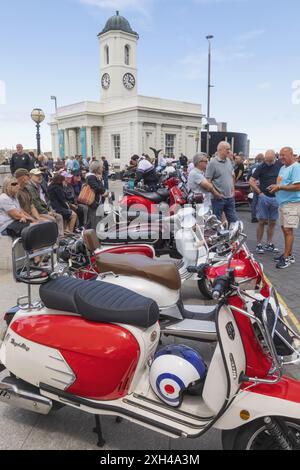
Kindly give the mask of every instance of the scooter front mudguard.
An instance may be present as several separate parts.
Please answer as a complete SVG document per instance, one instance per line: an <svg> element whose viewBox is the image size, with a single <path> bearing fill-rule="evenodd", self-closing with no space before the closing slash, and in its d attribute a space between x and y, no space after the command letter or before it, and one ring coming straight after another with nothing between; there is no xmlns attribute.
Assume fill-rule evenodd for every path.
<svg viewBox="0 0 300 470"><path fill-rule="evenodd" d="M268 416L274 416L283 417L300 420L300 382L284 376L279 383L274 385L258 385L248 390L241 390L237 397L228 410L216 424L216 428L223 430L228 430L240 427L258 419ZM245 416L249 416L249 419L245 419Z"/></svg>

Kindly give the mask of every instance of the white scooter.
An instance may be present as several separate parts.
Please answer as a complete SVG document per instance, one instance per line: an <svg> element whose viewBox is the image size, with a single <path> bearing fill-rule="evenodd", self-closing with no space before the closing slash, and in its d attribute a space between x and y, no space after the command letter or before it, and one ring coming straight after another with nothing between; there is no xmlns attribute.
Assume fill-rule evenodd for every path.
<svg viewBox="0 0 300 470"><path fill-rule="evenodd" d="M104 253L97 256L97 264L99 273L98 281L120 286L154 300L159 305L161 322L164 327L162 332L166 335L170 334L188 338L194 338L196 329L198 336L200 331L203 340L216 341L215 312L215 306L191 305L184 305L182 301L181 292L182 281L189 279L198 280L198 266L207 261L209 249L201 233L200 226L195 232L196 221L192 212L188 209L184 210L172 218L180 221L181 228L177 231L176 236L177 245L183 256L183 266L179 271L172 261L154 260L138 255L117 255ZM244 283L248 290L257 290L258 296L262 280L262 274L260 266L255 261L249 251L247 258L243 263L244 272L251 275L240 280L240 271L236 271L237 280ZM221 264L225 271L228 265L244 243L246 236L235 226L232 232L226 233L226 240L240 239L234 250L230 249L230 255L221 258L215 253L211 253L214 258L218 257L217 263Z"/></svg>
<svg viewBox="0 0 300 470"><path fill-rule="evenodd" d="M159 348L160 331L158 306L151 300L117 286L100 282L91 282L68 278L41 277L40 302L20 306L9 326L0 349L0 361L8 374L0 383L0 402L46 415L56 406L70 406L95 416L100 448L104 445L99 416L110 415L123 418L173 438L199 438L212 428L222 430L223 449L275 449L284 450L300 448L300 382L282 376L283 366L287 363L299 363L300 356L291 339L300 337L281 322L279 305L273 291L267 299L259 302L237 286L233 271L229 270L225 277L218 279L214 287L214 296L221 298L215 317L218 343L210 360L206 364L196 350L181 344ZM29 262L39 248L36 236L28 228L22 237ZM41 226L41 235L50 238L49 229ZM198 340L196 328L193 336ZM31 283L24 275L24 281Z"/></svg>

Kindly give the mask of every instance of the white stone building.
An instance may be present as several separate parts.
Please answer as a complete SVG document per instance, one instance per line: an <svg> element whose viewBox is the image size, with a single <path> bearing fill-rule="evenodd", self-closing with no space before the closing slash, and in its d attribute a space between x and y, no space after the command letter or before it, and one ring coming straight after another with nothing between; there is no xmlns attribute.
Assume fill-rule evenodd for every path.
<svg viewBox="0 0 300 470"><path fill-rule="evenodd" d="M183 153L191 158L195 153L202 123L201 112L201 105L138 95L137 47L139 36L132 29L128 21L118 13L108 20L104 29L98 36L100 45L100 78L101 98L99 102L82 102L59 108L56 114L52 116L51 127L53 156L62 158L78 154L88 157L100 157L105 154L110 162L121 167L128 163L131 155L145 153L153 155L150 148L162 149L166 154L178 156Z"/></svg>

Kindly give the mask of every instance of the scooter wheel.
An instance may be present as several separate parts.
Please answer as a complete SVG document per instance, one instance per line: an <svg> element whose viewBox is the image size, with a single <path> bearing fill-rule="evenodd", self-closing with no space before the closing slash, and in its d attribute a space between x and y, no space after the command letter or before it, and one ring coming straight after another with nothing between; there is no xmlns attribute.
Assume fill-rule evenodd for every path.
<svg viewBox="0 0 300 470"><path fill-rule="evenodd" d="M198 281L198 287L201 293L204 297L206 299L211 300L212 298L212 293L213 291L211 282L205 277L199 280Z"/></svg>
<svg viewBox="0 0 300 470"><path fill-rule="evenodd" d="M283 450L275 440L272 437L268 431L263 419L259 419L238 429L238 432L236 432L235 437L231 436L231 431L223 432L222 438L224 451L225 450ZM300 421L287 418L280 418L282 424L281 428L285 429L289 435L288 439L294 451L300 449Z"/></svg>

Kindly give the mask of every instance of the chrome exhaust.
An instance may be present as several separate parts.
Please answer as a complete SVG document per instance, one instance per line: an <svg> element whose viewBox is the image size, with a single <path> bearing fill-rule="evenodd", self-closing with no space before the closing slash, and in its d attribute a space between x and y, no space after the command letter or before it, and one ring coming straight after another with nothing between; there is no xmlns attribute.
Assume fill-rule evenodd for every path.
<svg viewBox="0 0 300 470"><path fill-rule="evenodd" d="M34 412L39 414L46 415L51 411L52 407L52 401L48 398L42 396L38 393L38 389L22 381L11 377L7 377L0 382L0 402L19 408Z"/></svg>

